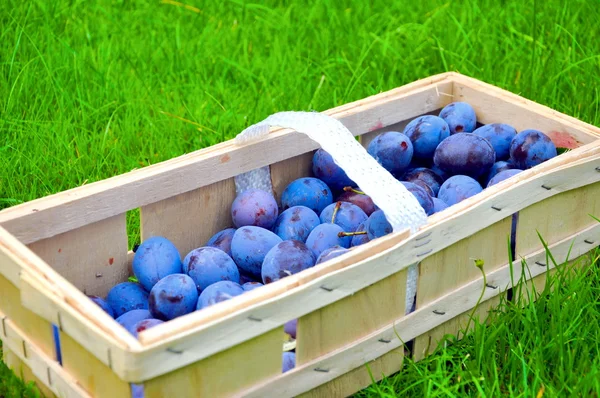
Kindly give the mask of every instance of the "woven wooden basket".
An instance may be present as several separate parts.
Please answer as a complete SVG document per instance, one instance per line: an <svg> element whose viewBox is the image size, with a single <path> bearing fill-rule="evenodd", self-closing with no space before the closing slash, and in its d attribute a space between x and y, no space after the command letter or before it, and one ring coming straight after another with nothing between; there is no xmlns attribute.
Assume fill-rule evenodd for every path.
<svg viewBox="0 0 600 398"><path fill-rule="evenodd" d="M480 123L505 122L518 129L535 128L548 134L558 146L572 149L433 216L417 233L397 232L356 248L350 253L212 307L185 316L146 331L136 340L84 295L105 295L111 287L132 275L125 214L137 208L141 213L141 237L162 235L172 240L183 254L205 243L215 232L231 225L229 209L235 195L234 176L268 165L276 199L292 180L311 174L311 158L318 145L306 136L283 129L274 129L262 142L239 146L227 142L135 171L0 211L0 333L6 362L26 379L36 381L45 393L65 397L132 397L131 383L143 384L146 397L222 397L346 396L372 383L366 364L376 378L399 371L405 354L403 342L414 341L412 354L417 360L427 354L444 334L457 332L475 306L483 288L482 272L473 265L473 258L484 260L487 283L478 314L483 315L521 278L537 289L556 265L547 258L540 235L550 248L557 264L586 254L600 243L600 225L589 215L598 215L600 191L600 129L480 81L454 73L444 73L324 112L342 122L365 145L381 131L401 129L416 116L436 112L452 101L466 101L474 106ZM296 369L281 374L283 324L297 318ZM419 268L416 311L405 316L406 269L416 263ZM507 242L514 226L517 261L511 272ZM529 267L521 267L520 259L525 259Z"/></svg>

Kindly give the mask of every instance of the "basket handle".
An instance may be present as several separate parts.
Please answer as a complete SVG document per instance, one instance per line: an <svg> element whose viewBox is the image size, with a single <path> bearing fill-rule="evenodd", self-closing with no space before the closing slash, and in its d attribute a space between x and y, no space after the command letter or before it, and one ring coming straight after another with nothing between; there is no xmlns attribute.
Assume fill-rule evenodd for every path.
<svg viewBox="0 0 600 398"><path fill-rule="evenodd" d="M330 116L316 112L287 112L275 113L264 120L247 128L235 137L235 143L242 145L262 139L268 134L271 126L275 126L293 129L298 132L303 133L316 142L331 155L335 163L343 169L351 180L355 182L373 201L383 211L395 233L407 229L414 233L427 222L427 215L415 197L397 180L373 158L340 121ZM258 187L268 171L264 169L255 170L255 174L244 173L236 183Z"/></svg>

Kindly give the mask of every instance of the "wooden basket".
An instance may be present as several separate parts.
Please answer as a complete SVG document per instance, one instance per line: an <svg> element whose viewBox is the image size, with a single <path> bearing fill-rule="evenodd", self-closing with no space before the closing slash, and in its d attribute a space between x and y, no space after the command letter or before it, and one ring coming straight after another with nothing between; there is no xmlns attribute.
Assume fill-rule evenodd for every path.
<svg viewBox="0 0 600 398"><path fill-rule="evenodd" d="M556 264L548 261L538 231L548 245L557 263L584 255L600 243L600 225L592 217L600 203L600 129L500 89L455 73L445 73L324 112L339 120L366 145L379 132L400 128L417 116L438 111L452 101L466 101L475 108L480 123L505 122L520 130L533 127L547 133L559 146L573 149L429 218L429 222L415 234L395 233L361 246L343 256L201 311L196 312L143 332L138 341L84 295L102 295L130 275L132 253L127 251L126 212L140 208L142 238L160 234L172 240L182 254L204 244L212 234L232 224L228 211L235 195L234 176L269 164L276 198L293 179L310 175L312 152L318 148L307 136L276 128L260 143L238 146L227 142L135 171L0 211L0 330L6 362L28 380L35 380L46 393L64 397L131 397L130 383L144 384L145 397L222 397L346 396L371 384L366 362L376 380L400 370L405 353L403 342L414 341L413 355L417 360L427 354L443 334L457 332L476 303L483 288L480 270L473 265L473 258L484 259L487 285L479 314L484 315L521 277L538 287ZM283 324L298 318L295 370L281 374ZM404 316L406 267L418 263L419 271L416 312ZM507 245L514 219L516 223L516 255L528 261L525 269L517 261L511 274Z"/></svg>

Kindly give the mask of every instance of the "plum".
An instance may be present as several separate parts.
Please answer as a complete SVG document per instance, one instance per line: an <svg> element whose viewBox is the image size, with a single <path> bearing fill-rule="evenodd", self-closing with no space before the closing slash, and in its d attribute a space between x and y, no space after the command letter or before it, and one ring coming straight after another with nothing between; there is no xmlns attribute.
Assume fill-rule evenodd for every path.
<svg viewBox="0 0 600 398"><path fill-rule="evenodd" d="M488 172L496 160L494 148L488 140L480 136L469 133L457 133L443 140L434 152L434 162L439 168L452 175L465 175L476 178Z"/></svg>
<svg viewBox="0 0 600 398"><path fill-rule="evenodd" d="M135 309L127 312L118 317L116 320L118 323L132 334L134 334L133 330L135 325L140 321L147 319L153 319L152 314L146 309Z"/></svg>
<svg viewBox="0 0 600 398"><path fill-rule="evenodd" d="M435 150L441 141L442 141L450 135L450 129L446 121L439 116L429 115L425 115L413 119L403 130L404 134L411 140L414 151L414 157L421 159L428 160L432 158Z"/></svg>
<svg viewBox="0 0 600 398"><path fill-rule="evenodd" d="M134 337L138 338L139 334L140 333L144 331L164 323L164 321L157 319L152 318L154 319L148 319L142 320L138 322L132 327L131 332L134 336Z"/></svg>
<svg viewBox="0 0 600 398"><path fill-rule="evenodd" d="M235 228L228 228L218 232L209 239L205 246L214 247L219 249L227 253L230 257L232 256L231 249L231 241L236 230Z"/></svg>
<svg viewBox="0 0 600 398"><path fill-rule="evenodd" d="M124 282L114 286L108 293L107 298L107 302L114 311L115 317L119 317L125 313L135 309L148 309L148 293L139 283L129 282Z"/></svg>
<svg viewBox="0 0 600 398"><path fill-rule="evenodd" d="M232 248L233 259L242 272L253 277L257 280L261 280L261 270L262 264L266 255L272 247L283 241L281 238L271 231L260 227L252 226L247 226L238 229L234 235L231 248Z"/></svg>
<svg viewBox="0 0 600 398"><path fill-rule="evenodd" d="M485 125L474 130L473 133L487 139L493 147L496 153L496 160L505 160L509 158L509 153L510 143L517 133L515 128L507 124L499 123L493 123Z"/></svg>
<svg viewBox="0 0 600 398"><path fill-rule="evenodd" d="M242 287L244 291L250 291L256 289L256 288L264 286L262 283L258 282L247 282L243 284Z"/></svg>
<svg viewBox="0 0 600 398"><path fill-rule="evenodd" d="M344 232L354 232L360 224L364 222L368 217L364 211L360 207L348 202L335 202L325 208L320 215L321 223L333 223L338 225L342 228ZM349 247L353 236L347 236L342 238L346 241L344 247Z"/></svg>
<svg viewBox="0 0 600 398"><path fill-rule="evenodd" d="M485 180L483 185L487 185L492 178L497 174L502 171L512 169L516 167L511 163L506 161L502 161L498 161L493 164L485 178Z"/></svg>
<svg viewBox="0 0 600 398"><path fill-rule="evenodd" d="M312 169L315 176L316 177L326 183L331 189L340 190L347 186L354 186L356 185L347 175L341 167L337 165L329 153L322 149L318 149L313 156Z"/></svg>
<svg viewBox="0 0 600 398"><path fill-rule="evenodd" d="M115 318L114 310L112 308L105 300L100 297L93 295L86 296L90 299L103 310L112 317Z"/></svg>
<svg viewBox="0 0 600 398"><path fill-rule="evenodd" d="M432 192L432 196L437 196L440 187L443 182L443 180L437 173L430 169L421 167L410 170L403 175L402 180L415 183L418 181L421 181L428 185Z"/></svg>
<svg viewBox="0 0 600 398"><path fill-rule="evenodd" d="M424 210L427 215L431 215L433 212L433 203L431 195L422 187L414 183L409 182L405 181L400 182L405 186L407 190L413 194L413 195L418 201L421 206Z"/></svg>
<svg viewBox="0 0 600 398"><path fill-rule="evenodd" d="M331 223L324 223L315 228L307 238L306 245L314 254L317 259L321 253L328 248L335 246L339 246L347 248L349 247L349 243L347 239L339 234L344 234L344 230L339 225Z"/></svg>
<svg viewBox="0 0 600 398"><path fill-rule="evenodd" d="M297 319L294 319L284 324L284 332L291 336L294 339L296 339L297 323Z"/></svg>
<svg viewBox="0 0 600 398"><path fill-rule="evenodd" d="M276 201L272 194L263 190L257 189L249 189L236 196L231 207L231 215L235 227L239 228L245 226L255 226L270 229L274 224L279 214L279 209Z"/></svg>
<svg viewBox="0 0 600 398"><path fill-rule="evenodd" d="M258 282L257 278L251 275L248 275L242 272L240 272L240 280L239 284L242 285L243 285L249 282Z"/></svg>
<svg viewBox="0 0 600 398"><path fill-rule="evenodd" d="M330 189L325 182L317 178L311 177L305 177L293 181L286 187L281 196L281 202L283 210L296 206L303 206L308 208L319 214L325 207L333 202L333 195Z"/></svg>
<svg viewBox="0 0 600 398"><path fill-rule="evenodd" d="M449 207L464 200L481 192L483 189L479 183L471 177L463 175L456 175L451 177L443 183L438 194L438 198L445 202Z"/></svg>
<svg viewBox="0 0 600 398"><path fill-rule="evenodd" d="M335 202L339 202L338 201L351 203L361 208L365 213L368 216L377 209L377 207L372 200L371 197L365 194L358 190L351 188L347 190L345 189L343 193L338 196Z"/></svg>
<svg viewBox="0 0 600 398"><path fill-rule="evenodd" d="M476 127L477 120L476 119L476 113L472 106L465 102L454 102L445 106L440 112L439 116L446 121L449 127L451 135L458 133L472 133Z"/></svg>
<svg viewBox="0 0 600 398"><path fill-rule="evenodd" d="M287 351L282 353L282 373L284 373L294 368L295 366L296 361L295 354L294 352Z"/></svg>
<svg viewBox="0 0 600 398"><path fill-rule="evenodd" d="M368 234L359 234L353 236L351 242L350 247L355 247L369 242L370 240L368 236ZM357 228L355 232L359 232L366 231L365 224L365 222L362 222Z"/></svg>
<svg viewBox="0 0 600 398"><path fill-rule="evenodd" d="M183 272L193 279L199 292L200 292L211 284L223 280L228 280L240 283L240 276L238 268L232 258L223 251L213 247L206 246L195 249L188 253L183 262Z"/></svg>
<svg viewBox="0 0 600 398"><path fill-rule="evenodd" d="M220 281L208 286L199 296L196 309L200 310L219 303L240 295L245 292L242 286L234 282L228 281Z"/></svg>
<svg viewBox="0 0 600 398"><path fill-rule="evenodd" d="M149 309L154 318L164 321L171 320L189 313L193 312L198 299L198 292L194 280L186 274L173 274L167 276L156 283L150 292L149 297Z"/></svg>
<svg viewBox="0 0 600 398"><path fill-rule="evenodd" d="M519 169L509 169L500 172L497 174L488 182L487 187L490 187L515 175L523 171Z"/></svg>
<svg viewBox="0 0 600 398"><path fill-rule="evenodd" d="M368 144L367 151L380 165L391 173L402 173L409 165L413 156L413 146L410 139L402 133L394 131L390 131L378 135Z"/></svg>
<svg viewBox="0 0 600 398"><path fill-rule="evenodd" d="M288 240L293 239L305 242L308 236L313 229L320 224L320 217L312 210L306 206L299 205L290 207L281 213L274 225L272 231L283 240Z"/></svg>
<svg viewBox="0 0 600 398"><path fill-rule="evenodd" d="M449 178L451 175L444 171L434 164L433 164L428 168L436 174L441 178L442 182Z"/></svg>
<svg viewBox="0 0 600 398"><path fill-rule="evenodd" d="M181 273L182 267L181 256L174 244L169 240L160 236L156 236L148 239L141 243L134 255L132 266L134 275L146 291L150 291L156 283L167 275Z"/></svg>
<svg viewBox="0 0 600 398"><path fill-rule="evenodd" d="M131 383L131 394L132 398L144 398L145 395L144 390L144 386L143 384L139 384Z"/></svg>
<svg viewBox="0 0 600 398"><path fill-rule="evenodd" d="M393 232L393 228L385 216L384 212L381 210L377 210L370 216L365 223L365 230L366 228L368 238L371 240L384 236Z"/></svg>
<svg viewBox="0 0 600 398"><path fill-rule="evenodd" d="M433 213L436 213L441 211L449 207L444 201L438 198L432 198L434 205L434 209Z"/></svg>
<svg viewBox="0 0 600 398"><path fill-rule="evenodd" d="M325 262L329 260L337 257L346 253L350 251L349 249L339 246L334 246L325 250L321 253L317 259L315 264L319 264Z"/></svg>
<svg viewBox="0 0 600 398"><path fill-rule="evenodd" d="M516 168L523 170L529 169L557 156L557 150L555 145L547 135L537 130L530 129L519 132L512 140L510 146L510 159Z"/></svg>
<svg viewBox="0 0 600 398"><path fill-rule="evenodd" d="M273 247L267 254L264 259L262 266L262 279L264 284L268 284L300 272L315 265L316 257L313 253L303 242L296 240L288 240L280 243Z"/></svg>

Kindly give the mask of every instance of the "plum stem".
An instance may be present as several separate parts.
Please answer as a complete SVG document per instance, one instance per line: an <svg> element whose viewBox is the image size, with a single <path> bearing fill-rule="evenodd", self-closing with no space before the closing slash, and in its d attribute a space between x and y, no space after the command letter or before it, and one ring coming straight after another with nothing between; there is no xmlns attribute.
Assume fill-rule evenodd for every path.
<svg viewBox="0 0 600 398"><path fill-rule="evenodd" d="M366 235L367 231L346 232L342 232L344 231L338 233L338 237L352 236L361 235Z"/></svg>
<svg viewBox="0 0 600 398"><path fill-rule="evenodd" d="M349 186L347 186L342 189L346 192L352 192L363 195L367 195L364 192L353 188Z"/></svg>
<svg viewBox="0 0 600 398"><path fill-rule="evenodd" d="M341 208L342 202L340 201L338 201L335 206L333 211L331 223L335 223L335 219L337 215L338 210Z"/></svg>

